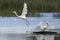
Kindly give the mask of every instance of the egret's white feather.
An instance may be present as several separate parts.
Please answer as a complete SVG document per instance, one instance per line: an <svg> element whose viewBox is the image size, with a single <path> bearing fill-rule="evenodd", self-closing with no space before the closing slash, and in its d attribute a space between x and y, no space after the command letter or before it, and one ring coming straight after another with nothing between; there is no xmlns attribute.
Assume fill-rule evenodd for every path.
<svg viewBox="0 0 60 40"><path fill-rule="evenodd" d="M26 17L27 11L27 5L28 4L24 3L24 6L21 16Z"/></svg>
<svg viewBox="0 0 60 40"><path fill-rule="evenodd" d="M25 20L28 24L27 23L27 27L29 23L29 25L31 24L27 21L26 17L27 11L27 4L25 2L24 5L22 13L19 17L19 15L17 15L16 11L13 11L13 14L14 12L16 16L20 18Z"/></svg>

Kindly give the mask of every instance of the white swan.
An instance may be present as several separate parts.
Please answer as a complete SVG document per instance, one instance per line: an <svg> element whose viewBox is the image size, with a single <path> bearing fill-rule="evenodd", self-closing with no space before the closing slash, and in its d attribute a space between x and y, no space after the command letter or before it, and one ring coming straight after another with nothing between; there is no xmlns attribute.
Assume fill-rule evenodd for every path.
<svg viewBox="0 0 60 40"><path fill-rule="evenodd" d="M39 31L43 31L43 32L47 30L48 31L47 29L50 29L51 26L51 28L54 27L53 25L47 22L46 23L44 26L41 21L39 24L38 22L37 29L39 29ZM42 40L49 40L49 37L52 37L49 35L41 35ZM39 36L38 37L40 40Z"/></svg>
<svg viewBox="0 0 60 40"><path fill-rule="evenodd" d="M27 11L27 4L25 2L24 5L22 13L20 16L15 12L17 11L13 11L13 14L14 12L16 16L24 20L26 20L26 21L29 25L31 24L27 21L26 17ZM28 25L27 24L27 26L28 26Z"/></svg>
<svg viewBox="0 0 60 40"><path fill-rule="evenodd" d="M48 27L50 27L49 23L47 21L45 25L44 24L43 26L41 21L37 26L37 29L38 27L41 31L45 31Z"/></svg>

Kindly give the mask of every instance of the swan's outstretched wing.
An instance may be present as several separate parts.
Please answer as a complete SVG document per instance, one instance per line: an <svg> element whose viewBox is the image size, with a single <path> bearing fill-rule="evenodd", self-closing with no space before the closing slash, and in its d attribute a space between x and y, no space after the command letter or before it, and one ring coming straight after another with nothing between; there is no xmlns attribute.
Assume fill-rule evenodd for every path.
<svg viewBox="0 0 60 40"><path fill-rule="evenodd" d="M41 31L42 25L43 27L42 23L43 22L41 22L37 24L36 28L40 29Z"/></svg>
<svg viewBox="0 0 60 40"><path fill-rule="evenodd" d="M21 16L26 16L27 12L27 5L28 4L24 3L24 6Z"/></svg>

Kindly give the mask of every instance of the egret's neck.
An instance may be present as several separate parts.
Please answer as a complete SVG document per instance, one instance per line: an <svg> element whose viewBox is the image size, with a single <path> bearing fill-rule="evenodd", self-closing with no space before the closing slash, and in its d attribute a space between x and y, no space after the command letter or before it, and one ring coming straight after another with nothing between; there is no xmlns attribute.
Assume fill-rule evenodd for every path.
<svg viewBox="0 0 60 40"><path fill-rule="evenodd" d="M16 12L14 12L17 17L19 17L19 14L18 16Z"/></svg>

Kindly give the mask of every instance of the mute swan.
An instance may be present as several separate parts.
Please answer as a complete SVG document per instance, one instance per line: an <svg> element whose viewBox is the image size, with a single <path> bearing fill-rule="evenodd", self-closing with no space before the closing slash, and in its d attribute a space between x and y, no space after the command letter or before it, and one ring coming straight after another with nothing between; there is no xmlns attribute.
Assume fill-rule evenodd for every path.
<svg viewBox="0 0 60 40"><path fill-rule="evenodd" d="M37 26L37 29L38 27L41 31L45 31L48 27L50 27L49 23L47 21L45 25L44 24L43 26L41 21Z"/></svg>

